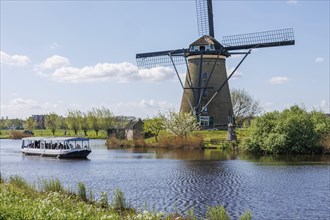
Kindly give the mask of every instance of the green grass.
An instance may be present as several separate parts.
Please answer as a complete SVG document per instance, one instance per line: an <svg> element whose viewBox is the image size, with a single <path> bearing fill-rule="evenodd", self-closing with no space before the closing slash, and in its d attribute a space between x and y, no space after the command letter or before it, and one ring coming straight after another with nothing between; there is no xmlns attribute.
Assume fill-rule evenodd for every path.
<svg viewBox="0 0 330 220"><path fill-rule="evenodd" d="M205 149L211 149L215 148L224 150L228 150L232 149L238 145L248 134L246 129L236 129L237 142L230 142L226 141L227 134L228 130L206 130L196 131L192 134L196 135L200 135L203 137L204 141L204 145Z"/></svg>
<svg viewBox="0 0 330 220"><path fill-rule="evenodd" d="M195 131L191 134L194 136L199 136L203 137L204 144L204 148L207 149L214 149L214 148L218 149L227 150L237 147L238 143L242 142L243 139L248 136L248 130L246 129L235 129L238 141L236 142L230 142L226 141L227 134L227 130L205 130ZM161 131L159 135L158 140L162 139L171 139L171 134L165 131ZM144 140L147 146L154 146L156 142L154 137L152 137Z"/></svg>
<svg viewBox="0 0 330 220"><path fill-rule="evenodd" d="M55 136L58 137L64 136L66 130L66 137L67 136L81 136L85 137L83 131L78 131L76 135L73 130L67 130L60 129L55 131ZM87 137L93 139L103 139L107 138L107 133L103 130L101 130L98 132L98 136L97 137L95 131L91 131L93 130L87 132ZM38 137L41 136L45 137L49 136L53 136L53 134L51 130L47 129L42 129L38 130L33 130L34 134L34 136ZM12 138L10 136L11 130L0 130L1 134L0 135L0 139L8 139ZM22 132L22 131L23 130L19 131Z"/></svg>
<svg viewBox="0 0 330 220"><path fill-rule="evenodd" d="M45 180L43 183L42 188L44 192L65 192L65 190L60 181L56 178L55 180Z"/></svg>
<svg viewBox="0 0 330 220"><path fill-rule="evenodd" d="M100 201L94 201L86 200L74 193L70 193L61 187L62 185L58 179L42 182L44 186L40 187L44 190L39 191L35 186L30 185L22 178L18 176L13 176L8 182L1 176L0 187L0 219L79 219L106 219L123 220L127 219L160 220L171 220L176 219L185 220L206 219L204 218L197 218L194 214L192 210L187 217L181 216L175 213L169 214L158 212L154 212L144 211L138 212L131 208L127 208L124 195L120 190L115 190L113 201L109 204L117 204L115 205L108 205L108 198L107 193L102 193ZM227 212L221 205L214 207L209 207L206 215L211 219L229 219ZM247 220L251 220L252 216L249 210L243 214L242 219ZM47 191L45 185L49 186Z"/></svg>

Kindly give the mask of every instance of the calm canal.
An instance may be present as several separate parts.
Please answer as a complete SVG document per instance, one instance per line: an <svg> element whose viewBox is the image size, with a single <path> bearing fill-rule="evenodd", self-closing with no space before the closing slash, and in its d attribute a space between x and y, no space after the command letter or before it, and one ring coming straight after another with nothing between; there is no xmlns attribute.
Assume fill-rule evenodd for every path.
<svg viewBox="0 0 330 220"><path fill-rule="evenodd" d="M61 160L41 157L23 156L20 152L21 140L0 140L1 147L0 164L1 175L7 177L18 174L33 184L41 180L59 178L66 188L75 189L78 181L84 182L87 188L91 188L97 198L103 190L108 192L109 198L114 189L118 188L123 191L129 204L139 210L151 210L171 212L178 212L184 215L191 209L199 216L204 215L207 206L224 205L232 218L237 219L244 211L249 209L252 213L254 219L330 219L330 155L306 156L285 156L279 157L267 156L261 157L229 154L218 151L163 150L107 150L104 144L105 140L91 140L92 152L87 160Z"/></svg>

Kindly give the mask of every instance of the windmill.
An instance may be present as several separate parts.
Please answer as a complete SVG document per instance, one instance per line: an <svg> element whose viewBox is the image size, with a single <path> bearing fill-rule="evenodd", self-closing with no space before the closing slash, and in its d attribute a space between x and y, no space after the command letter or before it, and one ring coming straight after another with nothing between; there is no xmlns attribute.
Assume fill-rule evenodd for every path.
<svg viewBox="0 0 330 220"><path fill-rule="evenodd" d="M216 40L214 34L212 0L196 0L198 31L200 37L187 48L154 52L136 54L137 63L139 68L151 68L161 66L173 66L182 88L183 93L180 110L182 112L191 112L196 115L202 127L207 128L226 126L229 122L233 122L233 111L228 82L235 72L252 50L258 48L294 45L295 42L292 28L252 33L228 36L224 36L221 43ZM245 55L227 78L226 59L235 54L240 54ZM187 70L186 72L185 83L183 83L178 72L177 65L186 65Z"/></svg>

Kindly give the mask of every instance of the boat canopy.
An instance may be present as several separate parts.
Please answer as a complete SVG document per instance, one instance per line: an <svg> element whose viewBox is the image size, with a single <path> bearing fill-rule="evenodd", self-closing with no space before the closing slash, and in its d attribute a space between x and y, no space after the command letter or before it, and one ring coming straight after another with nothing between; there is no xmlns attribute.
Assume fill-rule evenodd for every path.
<svg viewBox="0 0 330 220"><path fill-rule="evenodd" d="M89 141L89 139L88 138L76 137L28 137L26 138L22 138L23 141L43 141L48 142L53 141L51 142L62 141Z"/></svg>

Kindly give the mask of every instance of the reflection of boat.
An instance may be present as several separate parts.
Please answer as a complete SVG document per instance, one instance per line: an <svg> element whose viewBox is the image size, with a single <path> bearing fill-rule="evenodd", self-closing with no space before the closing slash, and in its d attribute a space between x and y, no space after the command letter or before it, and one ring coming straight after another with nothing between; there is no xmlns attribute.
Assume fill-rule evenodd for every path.
<svg viewBox="0 0 330 220"><path fill-rule="evenodd" d="M61 158L86 158L91 152L89 145L89 138L73 137L29 137L22 139L22 147L21 152L25 155L35 155L52 157Z"/></svg>

